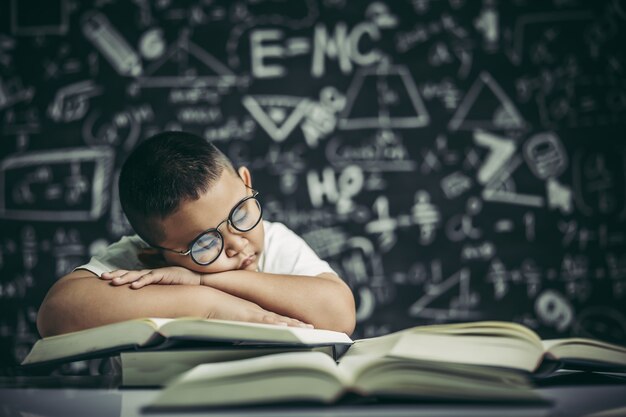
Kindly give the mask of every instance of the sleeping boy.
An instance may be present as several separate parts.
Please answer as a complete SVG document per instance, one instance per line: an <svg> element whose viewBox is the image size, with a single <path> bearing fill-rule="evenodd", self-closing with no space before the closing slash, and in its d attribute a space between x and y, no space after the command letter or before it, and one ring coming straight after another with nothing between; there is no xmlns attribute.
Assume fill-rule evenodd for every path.
<svg viewBox="0 0 626 417"><path fill-rule="evenodd" d="M140 317L172 317L191 316L329 329L351 334L355 325L355 304L351 290L326 262L320 259L306 242L282 224L263 220L259 192L253 188L250 171L245 167L235 169L229 159L213 145L193 134L182 132L164 132L149 138L133 150L123 165L119 180L120 203L136 234L123 238L55 283L44 299L37 318L38 330L43 337Z"/></svg>

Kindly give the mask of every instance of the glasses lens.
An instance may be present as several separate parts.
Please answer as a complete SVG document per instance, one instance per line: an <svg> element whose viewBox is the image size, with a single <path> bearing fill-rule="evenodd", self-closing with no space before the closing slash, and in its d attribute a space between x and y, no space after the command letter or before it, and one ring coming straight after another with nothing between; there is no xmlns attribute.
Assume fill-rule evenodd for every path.
<svg viewBox="0 0 626 417"><path fill-rule="evenodd" d="M259 202L253 197L242 202L233 210L231 218L232 225L238 230L242 232L249 231L257 225L261 218L261 207Z"/></svg>
<svg viewBox="0 0 626 417"><path fill-rule="evenodd" d="M222 238L217 232L213 231L214 232L207 232L195 241L191 249L191 257L198 263L204 265L211 263L218 257L221 252L223 244Z"/></svg>

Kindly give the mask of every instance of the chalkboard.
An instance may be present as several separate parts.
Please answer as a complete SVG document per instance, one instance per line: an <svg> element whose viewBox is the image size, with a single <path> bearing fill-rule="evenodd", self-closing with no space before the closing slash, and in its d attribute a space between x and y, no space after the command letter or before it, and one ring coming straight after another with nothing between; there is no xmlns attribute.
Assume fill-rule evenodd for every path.
<svg viewBox="0 0 626 417"><path fill-rule="evenodd" d="M51 284L112 242L132 232L120 207L116 185L122 161L137 144L157 131L178 130L192 131L221 148L236 164L250 167L268 220L281 221L301 235L350 284L357 302L357 337L376 336L413 325L487 319L512 320L529 326L545 337L590 336L626 344L626 158L626 3L622 0L600 2L515 0L510 2L453 0L351 1L344 0L132 1L13 0L0 3L0 373L11 374L38 336L35 323L38 307ZM65 367L63 373L98 373L102 363L84 362Z"/></svg>

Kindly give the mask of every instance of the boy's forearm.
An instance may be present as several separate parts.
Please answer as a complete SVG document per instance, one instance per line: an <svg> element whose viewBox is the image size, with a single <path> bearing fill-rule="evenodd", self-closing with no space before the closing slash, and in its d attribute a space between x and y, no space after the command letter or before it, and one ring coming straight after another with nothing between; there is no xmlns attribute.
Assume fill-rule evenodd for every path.
<svg viewBox="0 0 626 417"><path fill-rule="evenodd" d="M108 282L98 279L95 275L82 271L82 275L74 273L72 277L66 277L55 284L51 289L41 305L37 320L38 328L42 337L75 331L120 321L145 317L179 317L186 316L207 317L211 315L216 295L219 291L209 288L186 286L151 286L140 291L133 290L127 287L112 287ZM225 297L231 295L222 293Z"/></svg>
<svg viewBox="0 0 626 417"><path fill-rule="evenodd" d="M355 307L353 295L348 286L337 277L332 278L321 276L316 277L273 274L239 270L210 274L204 274L201 283L233 295L253 302L268 310L312 324L317 328L336 330L351 334L355 325Z"/></svg>

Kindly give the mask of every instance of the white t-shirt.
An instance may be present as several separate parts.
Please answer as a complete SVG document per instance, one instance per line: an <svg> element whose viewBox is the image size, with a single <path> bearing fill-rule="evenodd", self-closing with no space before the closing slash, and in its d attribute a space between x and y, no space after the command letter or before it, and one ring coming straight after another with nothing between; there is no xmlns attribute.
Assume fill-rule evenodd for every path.
<svg viewBox="0 0 626 417"><path fill-rule="evenodd" d="M283 224L276 222L263 221L265 233L264 244L265 248L259 260L259 272L290 275L303 275L314 276L327 272L336 274L327 262L319 258L306 242ZM137 235L122 237L119 241L108 246L103 254L92 257L88 263L80 266L75 269L85 269L99 276L103 273L118 269L135 270L147 268L138 258L139 253L150 246Z"/></svg>

